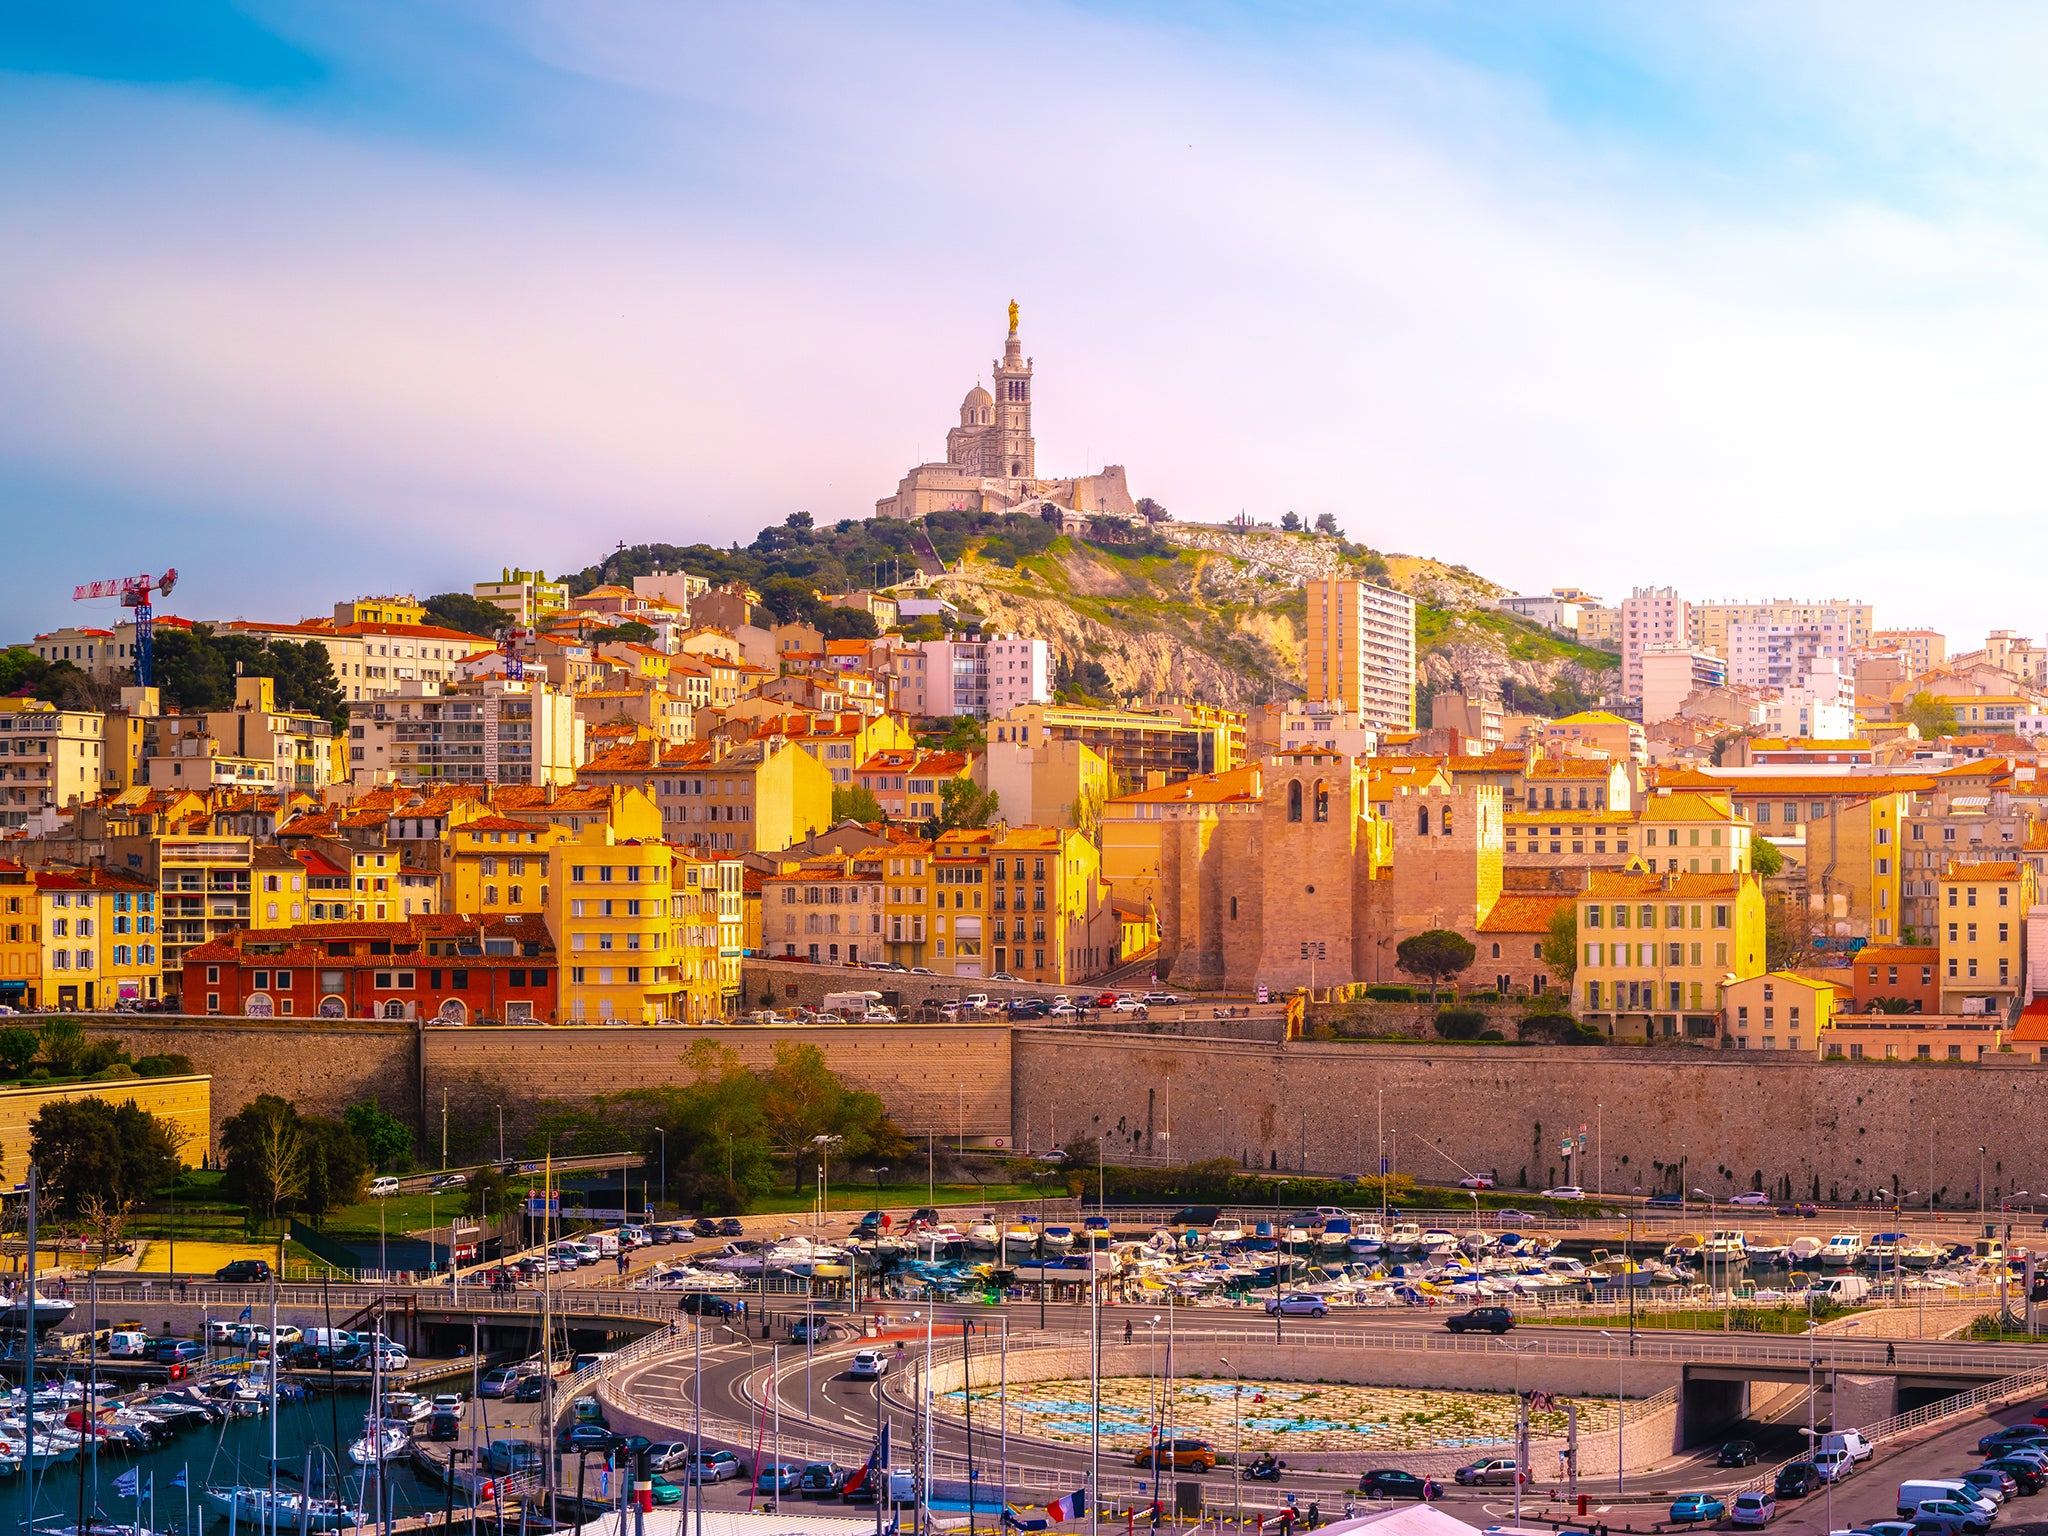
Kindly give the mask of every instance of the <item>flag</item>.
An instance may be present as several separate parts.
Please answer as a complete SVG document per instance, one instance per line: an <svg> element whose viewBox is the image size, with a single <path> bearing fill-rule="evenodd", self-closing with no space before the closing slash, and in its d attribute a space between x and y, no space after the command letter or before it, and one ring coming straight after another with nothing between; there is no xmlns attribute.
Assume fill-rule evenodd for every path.
<svg viewBox="0 0 2048 1536"><path fill-rule="evenodd" d="M139 1493L139 1473L132 1468L116 1477L114 1487L119 1497L136 1498Z"/></svg>
<svg viewBox="0 0 2048 1536"><path fill-rule="evenodd" d="M1050 1502L1045 1507L1047 1518L1055 1523L1077 1518L1086 1513L1087 1501L1087 1492L1085 1487L1071 1494Z"/></svg>
<svg viewBox="0 0 2048 1536"><path fill-rule="evenodd" d="M1000 1523L1005 1529L1019 1531L1044 1531L1047 1527L1046 1518L1028 1516L1013 1505L1005 1504L1002 1509Z"/></svg>
<svg viewBox="0 0 2048 1536"><path fill-rule="evenodd" d="M188 1487L188 1480L187 1469L181 1466L180 1470L172 1480L171 1487L182 1489Z"/></svg>
<svg viewBox="0 0 2048 1536"><path fill-rule="evenodd" d="M890 1463L890 1428L886 1423L866 1462L852 1473L842 1491L843 1498L879 1482L885 1476Z"/></svg>
<svg viewBox="0 0 2048 1536"><path fill-rule="evenodd" d="M252 1307L246 1304L240 1313L238 1321L246 1322L252 1320Z"/></svg>

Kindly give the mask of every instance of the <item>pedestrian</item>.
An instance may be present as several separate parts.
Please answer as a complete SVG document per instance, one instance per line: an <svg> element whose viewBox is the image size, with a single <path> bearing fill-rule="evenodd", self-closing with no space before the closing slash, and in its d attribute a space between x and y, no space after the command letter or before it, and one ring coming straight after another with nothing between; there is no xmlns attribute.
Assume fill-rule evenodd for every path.
<svg viewBox="0 0 2048 1536"><path fill-rule="evenodd" d="M1124 1326L1123 1341L1127 1345L1133 1343L1133 1322L1127 1318Z"/></svg>
<svg viewBox="0 0 2048 1536"><path fill-rule="evenodd" d="M1896 1364L1896 1353L1895 1344L1891 1342L1887 1342L1886 1349L1886 1363L1889 1365Z"/></svg>
<svg viewBox="0 0 2048 1536"><path fill-rule="evenodd" d="M1307 1529L1314 1530L1320 1523L1320 1510L1318 1501L1312 1499L1307 1512Z"/></svg>

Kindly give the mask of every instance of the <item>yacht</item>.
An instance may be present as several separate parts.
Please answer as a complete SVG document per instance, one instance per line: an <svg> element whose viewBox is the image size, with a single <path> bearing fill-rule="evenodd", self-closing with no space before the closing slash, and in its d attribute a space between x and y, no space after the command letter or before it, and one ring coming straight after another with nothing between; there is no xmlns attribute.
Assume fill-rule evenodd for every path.
<svg viewBox="0 0 2048 1536"><path fill-rule="evenodd" d="M46 1297L38 1291L19 1293L0 1304L0 1331L26 1330L32 1312L34 1325L38 1332L53 1330L71 1316L77 1304L67 1299Z"/></svg>
<svg viewBox="0 0 2048 1536"><path fill-rule="evenodd" d="M1881 1232L1872 1235L1863 1252L1862 1261L1881 1271L1897 1268L1900 1262L1902 1247L1908 1234L1901 1232Z"/></svg>
<svg viewBox="0 0 2048 1536"><path fill-rule="evenodd" d="M2001 1240L1994 1237L1976 1239L1973 1246L1975 1263L1981 1264L2002 1264L2006 1258L2006 1251Z"/></svg>
<svg viewBox="0 0 2048 1536"><path fill-rule="evenodd" d="M1455 1234L1443 1229L1430 1229L1422 1234L1417 1249L1426 1257L1440 1261L1450 1258L1459 1252L1459 1240Z"/></svg>
<svg viewBox="0 0 2048 1536"><path fill-rule="evenodd" d="M427 1397L408 1392L395 1392L386 1394L383 1404L383 1417L389 1422L419 1423L429 1419L434 1411L432 1401Z"/></svg>
<svg viewBox="0 0 2048 1536"><path fill-rule="evenodd" d="M968 1225L965 1236L968 1247L978 1252L993 1252L999 1247L1001 1239L1000 1229L993 1212L985 1212Z"/></svg>
<svg viewBox="0 0 2048 1536"><path fill-rule="evenodd" d="M1864 1251L1865 1243L1861 1233L1845 1232L1832 1235L1819 1253L1819 1261L1829 1267L1853 1265Z"/></svg>
<svg viewBox="0 0 2048 1536"><path fill-rule="evenodd" d="M1702 1246L1701 1253L1703 1258L1717 1265L1744 1259L1748 1253L1743 1231L1736 1229L1718 1229L1713 1232Z"/></svg>
<svg viewBox="0 0 2048 1536"><path fill-rule="evenodd" d="M1044 1246L1047 1253L1054 1255L1064 1254L1074 1247L1075 1235L1071 1227L1064 1225L1050 1225L1045 1228L1044 1237Z"/></svg>
<svg viewBox="0 0 2048 1536"><path fill-rule="evenodd" d="M412 1443L411 1424L366 1420L365 1434L351 1445L349 1455L357 1465L366 1466L403 1457L409 1453Z"/></svg>
<svg viewBox="0 0 2048 1536"><path fill-rule="evenodd" d="M1404 1221L1395 1224L1385 1237L1385 1246L1389 1252L1409 1252L1419 1250L1423 1239L1422 1229L1416 1223Z"/></svg>
<svg viewBox="0 0 2048 1536"><path fill-rule="evenodd" d="M239 1485L230 1487L207 1487L201 1495L204 1504L233 1525L239 1523L256 1529L332 1531L356 1525L356 1513L336 1499L309 1497L298 1491L281 1489L276 1492L276 1519L271 1518L271 1490L266 1486Z"/></svg>
<svg viewBox="0 0 2048 1536"><path fill-rule="evenodd" d="M1219 1216L1208 1228L1206 1241L1209 1246L1222 1247L1242 1241L1245 1235L1242 1222L1234 1216Z"/></svg>
<svg viewBox="0 0 2048 1536"><path fill-rule="evenodd" d="M1382 1255L1385 1245L1384 1233L1379 1223L1370 1220L1356 1223L1346 1245L1347 1251L1351 1258L1368 1261L1377 1259Z"/></svg>

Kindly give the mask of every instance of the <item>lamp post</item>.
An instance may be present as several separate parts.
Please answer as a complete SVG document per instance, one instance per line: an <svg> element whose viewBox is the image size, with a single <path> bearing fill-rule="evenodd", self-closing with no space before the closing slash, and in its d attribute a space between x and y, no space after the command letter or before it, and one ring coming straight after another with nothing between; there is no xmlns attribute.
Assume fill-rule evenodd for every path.
<svg viewBox="0 0 2048 1536"><path fill-rule="evenodd" d="M1617 1500L1624 1493L1624 1432L1623 1428L1624 1408L1624 1382L1623 1375L1627 1355L1617 1351L1617 1401L1616 1405L1617 1421L1616 1431L1617 1441ZM1600 1335L1612 1342L1618 1342L1611 1333L1603 1329Z"/></svg>
<svg viewBox="0 0 2048 1536"><path fill-rule="evenodd" d="M1233 1467L1237 1474L1233 1481L1234 1505L1234 1524L1242 1531L1242 1489L1243 1475L1241 1451L1241 1404L1243 1385L1241 1380L1233 1384ZM1218 1356L1221 1364L1235 1376L1237 1372L1227 1357Z"/></svg>
<svg viewBox="0 0 2048 1536"><path fill-rule="evenodd" d="M661 1208L666 1211L666 1172L665 1127L656 1126L660 1141L659 1182L659 1197Z"/></svg>
<svg viewBox="0 0 2048 1536"><path fill-rule="evenodd" d="M498 1121L498 1146L499 1160L501 1164L505 1161L503 1117L503 1108L502 1104L495 1105Z"/></svg>
<svg viewBox="0 0 2048 1536"><path fill-rule="evenodd" d="M1984 1172L1984 1160L1987 1148L1980 1144L1979 1151L1979 1170L1978 1189L1980 1208L1980 1223L1985 1213L1986 1194Z"/></svg>
<svg viewBox="0 0 2048 1536"><path fill-rule="evenodd" d="M849 1280L853 1304L857 1313L859 1305L858 1282L859 1273L857 1260L849 1266ZM876 1190L875 1207L879 1213L881 1206L882 1176L891 1170L886 1167L879 1166L871 1168ZM878 1381L878 1403L880 1389Z"/></svg>
<svg viewBox="0 0 2048 1536"><path fill-rule="evenodd" d="M1809 1292L1809 1424L1803 1432L1807 1438L1809 1460L1818 1450L1818 1436L1814 1421L1814 1351L1813 1339L1818 1327L1811 1320L1811 1301ZM1825 1497L1827 1529L1831 1532L1834 1528L1832 1518L1832 1477L1824 1477L1823 1485ZM1852 1330L1861 1326L1860 1321L1852 1320L1845 1324L1845 1330Z"/></svg>
<svg viewBox="0 0 2048 1536"><path fill-rule="evenodd" d="M1709 1258L1718 1260L1724 1283L1722 1290L1724 1301L1724 1332L1729 1331L1729 1311L1726 1264L1727 1260L1725 1252L1710 1252ZM1714 1228L1718 1218L1716 1197L1703 1189L1694 1189L1693 1194L1709 1199L1710 1204L1709 1243L1714 1241ZM1710 1297L1713 1289L1712 1273L1714 1266L1710 1263L1709 1271Z"/></svg>

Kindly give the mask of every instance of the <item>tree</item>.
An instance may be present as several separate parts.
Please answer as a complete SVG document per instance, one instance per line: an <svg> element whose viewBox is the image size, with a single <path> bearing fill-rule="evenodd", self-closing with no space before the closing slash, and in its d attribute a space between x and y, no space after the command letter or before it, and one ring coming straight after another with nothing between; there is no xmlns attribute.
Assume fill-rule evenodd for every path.
<svg viewBox="0 0 2048 1536"><path fill-rule="evenodd" d="M878 639L880 628L872 613L864 609L840 607L821 603L810 620L819 628L826 640Z"/></svg>
<svg viewBox="0 0 2048 1536"><path fill-rule="evenodd" d="M39 1033L40 1055L54 1077L75 1075L86 1048L84 1028L75 1020L59 1019L43 1025Z"/></svg>
<svg viewBox="0 0 2048 1536"><path fill-rule="evenodd" d="M16 1025L0 1029L0 1066L9 1076L18 1078L26 1074L40 1050L40 1041L34 1031Z"/></svg>
<svg viewBox="0 0 2048 1536"><path fill-rule="evenodd" d="M45 1194L57 1210L69 1215L82 1215L87 1201L95 1197L118 1211L149 1200L174 1179L178 1173L177 1138L168 1123L130 1103L116 1104L100 1098L80 1098L47 1104L31 1123L30 1159L40 1168Z"/></svg>
<svg viewBox="0 0 2048 1536"><path fill-rule="evenodd" d="M1788 970L1807 959L1810 945L1810 921L1805 913L1782 902L1772 901L1766 907L1766 941L1764 963L1767 971Z"/></svg>
<svg viewBox="0 0 2048 1536"><path fill-rule="evenodd" d="M1476 1040L1487 1025L1487 1016L1483 1011L1473 1008L1443 1008L1435 1015L1434 1028L1440 1037L1452 1040Z"/></svg>
<svg viewBox="0 0 2048 1536"><path fill-rule="evenodd" d="M376 1097L372 1096L365 1102L349 1106L343 1113L342 1121L359 1139L371 1166L381 1173L403 1173L412 1167L414 1152L414 1137L410 1128L402 1121L380 1108Z"/></svg>
<svg viewBox="0 0 2048 1536"><path fill-rule="evenodd" d="M1303 526L1301 518L1291 510L1283 514L1281 521L1281 528L1285 531L1293 532L1301 530Z"/></svg>
<svg viewBox="0 0 2048 1536"><path fill-rule="evenodd" d="M1764 878L1774 877L1782 871L1784 862L1782 853L1770 840L1753 834L1751 842L1751 862L1753 871Z"/></svg>
<svg viewBox="0 0 2048 1536"><path fill-rule="evenodd" d="M1551 973L1561 979L1568 990L1575 977L1578 953L1578 936L1576 904L1566 901L1553 913L1542 947L1543 958Z"/></svg>
<svg viewBox="0 0 2048 1536"><path fill-rule="evenodd" d="M1901 1015L1921 1012L1921 1003L1917 1000L1893 997L1879 997L1871 1000L1866 1010L1867 1012L1894 1015Z"/></svg>
<svg viewBox="0 0 2048 1536"><path fill-rule="evenodd" d="M323 1117L301 1117L299 1124L305 1150L306 1184L294 1203L297 1208L316 1220L331 1210L353 1204L362 1198L371 1166L365 1144L356 1131L343 1122Z"/></svg>
<svg viewBox="0 0 2048 1536"><path fill-rule="evenodd" d="M801 510L789 514L785 521L785 527L800 532L810 532L814 527L814 518L810 512Z"/></svg>
<svg viewBox="0 0 2048 1536"><path fill-rule="evenodd" d="M1956 711L1948 701L1923 691L1913 695L1905 707L1904 718L1917 728L1921 737L1928 740L1955 734L1958 726Z"/></svg>
<svg viewBox="0 0 2048 1536"><path fill-rule="evenodd" d="M765 1080L762 1106L778 1147L792 1159L797 1187L802 1189L806 1165L836 1152L849 1160L896 1161L911 1151L908 1143L887 1113L878 1094L846 1088L826 1064L822 1052L814 1045L785 1042L775 1046L774 1063ZM815 1138L830 1137L834 1145L821 1150Z"/></svg>
<svg viewBox="0 0 2048 1536"><path fill-rule="evenodd" d="M858 786L834 786L831 797L831 819L835 823L850 819L866 824L886 823L888 817L878 798L871 789Z"/></svg>
<svg viewBox="0 0 2048 1536"><path fill-rule="evenodd" d="M588 637L591 646L618 643L652 644L656 637L656 632L649 626L637 620L625 620L617 624L593 630Z"/></svg>
<svg viewBox="0 0 2048 1536"><path fill-rule="evenodd" d="M941 785L938 813L921 828L925 838L936 838L945 830L986 828L997 816L999 809L999 794L982 788L969 779L956 777L945 780Z"/></svg>
<svg viewBox="0 0 2048 1536"><path fill-rule="evenodd" d="M480 1220L494 1216L503 1217L509 1210L511 1198L509 1180L496 1165L484 1165L471 1174L466 1187L464 1210L466 1215Z"/></svg>
<svg viewBox="0 0 2048 1536"><path fill-rule="evenodd" d="M305 1192L307 1180L307 1140L294 1104L280 1097L261 1094L224 1122L220 1139L224 1173L222 1188L227 1195L253 1212L261 1210L272 1220Z"/></svg>
<svg viewBox="0 0 2048 1536"><path fill-rule="evenodd" d="M486 638L495 638L499 631L513 624L513 617L507 610L463 592L452 591L432 596L424 602L424 620L428 624Z"/></svg>
<svg viewBox="0 0 2048 1536"><path fill-rule="evenodd" d="M1341 533L1333 513L1325 512L1318 515L1315 521L1315 531L1320 534L1336 537L1341 537Z"/></svg>
<svg viewBox="0 0 2048 1536"><path fill-rule="evenodd" d="M1149 523L1159 523L1171 520L1171 514L1162 504L1149 497L1138 499L1135 510Z"/></svg>
<svg viewBox="0 0 2048 1536"><path fill-rule="evenodd" d="M1432 986L1455 977L1470 967L1476 958L1476 946L1452 930L1433 929L1410 937L1396 945L1396 965L1401 971L1428 981Z"/></svg>

